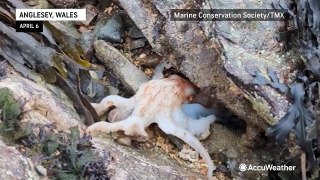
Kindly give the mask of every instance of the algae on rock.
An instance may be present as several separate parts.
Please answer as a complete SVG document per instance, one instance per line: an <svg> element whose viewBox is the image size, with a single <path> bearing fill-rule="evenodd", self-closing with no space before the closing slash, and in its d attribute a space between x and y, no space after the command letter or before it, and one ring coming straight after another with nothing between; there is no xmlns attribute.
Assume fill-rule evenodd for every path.
<svg viewBox="0 0 320 180"><path fill-rule="evenodd" d="M0 88L0 100L1 118L2 122L0 125L0 133L4 136L10 138L12 134L17 129L18 125L19 116L21 113L21 109L19 104L15 99L12 93L9 89L10 88Z"/></svg>

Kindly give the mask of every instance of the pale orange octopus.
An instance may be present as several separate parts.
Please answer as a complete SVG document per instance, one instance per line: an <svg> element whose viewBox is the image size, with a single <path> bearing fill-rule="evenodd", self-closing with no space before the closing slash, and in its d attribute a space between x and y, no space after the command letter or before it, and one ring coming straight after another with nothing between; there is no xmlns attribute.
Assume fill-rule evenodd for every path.
<svg viewBox="0 0 320 180"><path fill-rule="evenodd" d="M87 133L92 133L95 131L113 132L120 131L124 131L125 134L131 136L140 136L148 138L148 134L145 130L151 123L156 123L163 132L173 135L179 138L196 150L206 162L208 166L208 178L212 180L212 173L215 167L207 151L195 136L199 135L209 129L211 123L213 123L216 119L214 115L210 115L199 119L193 119L187 116L182 110L181 106L185 103L189 103L191 98L195 95L195 90L193 85L186 80L177 75L172 75L167 78L151 80L141 85L135 95L128 99L115 95L111 95L104 98L99 104L93 103L92 104L100 117L103 114L112 106L119 108L122 112L131 114L121 121L110 123L105 121L95 123L87 128Z"/></svg>

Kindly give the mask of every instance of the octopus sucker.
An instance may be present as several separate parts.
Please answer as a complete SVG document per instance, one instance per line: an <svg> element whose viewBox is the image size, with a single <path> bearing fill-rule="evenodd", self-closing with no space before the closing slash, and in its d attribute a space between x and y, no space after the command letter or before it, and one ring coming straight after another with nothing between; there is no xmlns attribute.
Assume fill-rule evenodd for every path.
<svg viewBox="0 0 320 180"><path fill-rule="evenodd" d="M196 150L206 162L208 166L208 178L212 180L212 173L215 168L210 156L207 151L201 143L196 137L208 132L210 126L216 119L216 118L211 111L198 104L190 104L190 100L196 94L195 86L188 81L177 75L172 75L167 78L157 79L150 80L141 85L135 95L130 98L125 98L115 95L106 96L100 103L92 103L92 105L100 116L109 110L112 105L116 107L118 113L117 117L124 117L120 121L114 122L97 122L87 128L87 133L92 134L96 131L102 131L107 133L121 131L130 136L138 136L148 138L146 130L151 123L156 123L163 132L173 135L179 138Z"/></svg>

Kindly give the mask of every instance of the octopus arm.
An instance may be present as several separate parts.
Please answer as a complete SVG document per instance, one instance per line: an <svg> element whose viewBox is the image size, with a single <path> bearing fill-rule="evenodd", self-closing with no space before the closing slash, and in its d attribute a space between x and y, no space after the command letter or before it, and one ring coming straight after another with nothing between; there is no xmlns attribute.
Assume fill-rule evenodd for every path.
<svg viewBox="0 0 320 180"><path fill-rule="evenodd" d="M213 109L206 108L200 104L194 103L191 104L182 104L182 106L181 107L183 112L189 117L193 119L199 119L203 117L207 117L207 116L215 114Z"/></svg>
<svg viewBox="0 0 320 180"><path fill-rule="evenodd" d="M175 110L172 117L173 121L176 125L180 127L184 127L187 130L192 134L196 136L199 136L210 128L210 124L214 123L216 119L216 116L212 114L210 115L204 116L198 114L202 112L197 110L197 108L193 109L188 110L190 111L184 111L187 109L183 109L183 107L180 109ZM186 103L184 107L189 107Z"/></svg>
<svg viewBox="0 0 320 180"><path fill-rule="evenodd" d="M164 62L160 63L160 64L156 66L155 71L155 72L152 78L153 80L158 79L163 79L164 77L163 72L165 68L170 68L171 66L170 64L166 62Z"/></svg>
<svg viewBox="0 0 320 180"><path fill-rule="evenodd" d="M211 123L212 125L216 119L217 118L213 115L212 115L198 119L189 119L188 121L188 125L187 130L193 134L194 135L199 136L207 130L209 129Z"/></svg>
<svg viewBox="0 0 320 180"><path fill-rule="evenodd" d="M144 123L141 119L135 116L129 116L129 117L121 121L111 123L103 121L95 123L87 128L86 133L88 134L92 134L93 132L100 131L108 133L112 132L123 131L126 135L135 136L139 136L148 137L148 135L145 130L146 125Z"/></svg>
<svg viewBox="0 0 320 180"><path fill-rule="evenodd" d="M106 97L99 103L91 103L91 104L96 111L98 115L99 116L100 116L106 112L109 108L113 106L120 107L127 107L134 103L132 103L132 98L124 98L120 96L116 95L110 95ZM133 109L133 108L134 107L130 108Z"/></svg>
<svg viewBox="0 0 320 180"><path fill-rule="evenodd" d="M157 123L160 129L167 134L170 134L175 136L179 138L189 145L198 152L201 156L206 162L208 166L208 174L207 172L208 179L213 179L212 177L212 173L215 168L215 167L208 152L207 151L201 143L196 137L186 130L180 127L169 121L163 121L162 117L161 120L157 121Z"/></svg>

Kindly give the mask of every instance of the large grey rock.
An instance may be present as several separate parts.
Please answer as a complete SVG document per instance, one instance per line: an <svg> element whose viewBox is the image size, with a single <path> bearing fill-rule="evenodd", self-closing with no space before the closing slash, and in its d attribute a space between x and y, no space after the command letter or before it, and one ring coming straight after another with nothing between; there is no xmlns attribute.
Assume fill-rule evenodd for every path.
<svg viewBox="0 0 320 180"><path fill-rule="evenodd" d="M174 1L130 1L120 0L122 6L140 29L147 39L155 51L162 55L167 59L201 89L204 94L212 101L217 100L247 122L247 130L246 139L251 140L260 132L262 132L284 115L288 107L288 103L285 96L279 93L274 89L268 86L258 86L254 84L252 75L254 71L259 71L266 77L267 67L277 72L281 82L292 73L295 69L290 65L294 64L295 60L286 61L278 56L275 48L271 47L274 43L273 36L276 28L276 24L271 22L252 22L248 23L238 22L176 22L170 20L170 9L225 8L231 8L238 7L263 9L270 6L271 1L258 3L239 1L235 4L230 1L217 1L213 0L200 2L196 1L189 1L186 3L180 0ZM229 43L228 39L235 40L235 44Z"/></svg>
<svg viewBox="0 0 320 180"><path fill-rule="evenodd" d="M93 142L97 152L99 152L101 157L108 155L112 155L112 161L107 163L107 169L108 175L111 180L116 180L139 179L143 180L152 179L166 179L170 180L179 179L207 179L206 176L200 174L195 172L195 170L189 169L180 165L175 161L167 155L160 150L154 147L142 148L134 148L130 147L122 146L116 143L112 140L111 136L104 136L102 137L94 138Z"/></svg>
<svg viewBox="0 0 320 180"><path fill-rule="evenodd" d="M47 179L44 177L40 177L37 173L35 169L34 165L30 159L22 155L18 150L13 147L6 146L0 139L0 179L21 180L34 180Z"/></svg>
<svg viewBox="0 0 320 180"><path fill-rule="evenodd" d="M252 103L253 107L258 113L268 124L272 124L278 120L286 114L289 104L285 96L272 87L266 86L259 86L254 84L254 78L252 75L257 71L267 78L268 77L267 73L268 69L275 71L281 83L288 83L290 80L290 75L296 68L294 64L299 61L299 57L291 51L287 54L280 53L277 41L275 38L279 22L273 21L251 21L246 22L232 21L219 21L215 23L202 22L202 26L205 30L206 35L209 36L214 28L217 32L217 38L223 47L224 51L224 67L230 78L234 82L245 91L246 98ZM235 7L244 7L250 9L272 9L271 5L273 1L269 0L257 3L242 0L235 3L231 1L209 0L203 8L222 9L232 8ZM229 38L232 42L228 41Z"/></svg>
<svg viewBox="0 0 320 180"><path fill-rule="evenodd" d="M10 89L16 99L27 103L22 107L23 115L21 122L26 122L38 124L55 124L59 130L68 131L70 127L77 126L82 121L79 116L74 109L72 103L62 90L51 85L47 84L37 84L32 81L22 77L16 74L12 74L5 77L0 80L0 88L6 87Z"/></svg>

